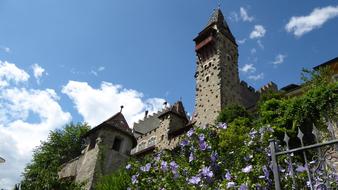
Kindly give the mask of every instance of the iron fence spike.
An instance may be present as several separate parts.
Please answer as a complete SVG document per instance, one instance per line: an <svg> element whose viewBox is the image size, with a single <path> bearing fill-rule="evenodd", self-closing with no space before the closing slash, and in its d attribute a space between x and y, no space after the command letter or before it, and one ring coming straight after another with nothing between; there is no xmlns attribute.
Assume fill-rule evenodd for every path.
<svg viewBox="0 0 338 190"><path fill-rule="evenodd" d="M303 141L303 137L304 135L300 129L301 128L298 128L298 132L297 136L301 141L302 142Z"/></svg>
<svg viewBox="0 0 338 190"><path fill-rule="evenodd" d="M286 132L284 134L284 139L283 139L287 146L287 149L289 149L289 139L290 139Z"/></svg>
<svg viewBox="0 0 338 190"><path fill-rule="evenodd" d="M320 141L320 136L319 131L313 123L313 126L312 133L315 137L315 141L318 142Z"/></svg>

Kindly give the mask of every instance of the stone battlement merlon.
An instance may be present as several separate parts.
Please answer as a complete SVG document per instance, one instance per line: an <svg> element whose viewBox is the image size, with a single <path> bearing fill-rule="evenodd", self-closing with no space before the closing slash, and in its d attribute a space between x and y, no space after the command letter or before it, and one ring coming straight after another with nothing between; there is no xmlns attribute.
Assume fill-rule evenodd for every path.
<svg viewBox="0 0 338 190"><path fill-rule="evenodd" d="M274 82L270 81L270 82L259 89L258 92L262 94L263 93L270 92L268 91L276 92L278 91L278 87L277 86Z"/></svg>

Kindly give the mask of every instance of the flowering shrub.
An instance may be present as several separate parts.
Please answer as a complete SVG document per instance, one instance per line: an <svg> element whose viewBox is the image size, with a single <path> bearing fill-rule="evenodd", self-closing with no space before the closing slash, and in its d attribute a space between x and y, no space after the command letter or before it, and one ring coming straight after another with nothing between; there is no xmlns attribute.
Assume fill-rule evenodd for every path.
<svg viewBox="0 0 338 190"><path fill-rule="evenodd" d="M270 178L270 170L268 164L268 156L265 149L259 148L264 140L266 135L272 131L268 127L264 128L260 131L246 129L250 133L245 133L237 134L243 142L237 146L230 148L231 145L227 144L222 138L233 135L234 129L240 126L232 125L220 124L214 127L196 127L187 132L180 144L177 148L172 151L163 151L147 157L141 160L133 160L128 163L125 170L129 176L128 181L125 187L131 189L239 189L243 190L257 188L261 189L266 188L270 189L272 182Z"/></svg>

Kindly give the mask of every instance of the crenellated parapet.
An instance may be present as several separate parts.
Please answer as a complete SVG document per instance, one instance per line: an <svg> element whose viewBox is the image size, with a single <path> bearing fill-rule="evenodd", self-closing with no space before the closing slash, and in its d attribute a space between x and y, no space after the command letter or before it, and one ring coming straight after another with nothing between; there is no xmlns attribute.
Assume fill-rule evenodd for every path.
<svg viewBox="0 0 338 190"><path fill-rule="evenodd" d="M278 92L278 87L274 82L270 81L270 82L259 89L258 91L260 94L264 94L270 92Z"/></svg>

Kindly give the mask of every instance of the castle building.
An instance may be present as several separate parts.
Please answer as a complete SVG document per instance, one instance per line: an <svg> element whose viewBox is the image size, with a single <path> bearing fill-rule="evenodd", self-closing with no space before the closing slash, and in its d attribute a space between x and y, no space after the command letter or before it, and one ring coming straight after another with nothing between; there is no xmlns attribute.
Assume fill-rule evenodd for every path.
<svg viewBox="0 0 338 190"><path fill-rule="evenodd" d="M234 37L228 26L220 9L218 8L213 13L206 26L198 35L194 40L195 41L196 61L196 71L195 75L196 83L195 112L195 117L198 125L205 125L214 122L218 114L225 106L233 104L238 104L248 108L254 107L259 99L260 94L270 90L277 91L277 85L271 82L259 91L255 91L253 87L248 86L246 82L240 80L238 70L238 46Z"/></svg>
<svg viewBox="0 0 338 190"><path fill-rule="evenodd" d="M58 174L61 179L69 178L81 183L86 182L85 189L94 189L96 183L99 178L104 175L109 174L124 164L130 156L141 157L152 152L165 149L174 149L178 144L183 134L196 124L198 126L213 124L219 112L228 105L235 104L239 104L248 109L253 108L258 100L260 95L268 91L277 91L277 86L271 82L257 91L252 87L248 86L246 82L240 81L238 70L238 48L236 41L229 28L220 9L215 9L206 26L198 35L194 40L195 44L196 60L196 71L195 75L196 83L195 113L191 119L187 117L182 101L178 101L170 106L165 105L163 109L149 116L146 110L144 119L134 124L133 130L130 129L122 113L120 112L89 131L84 137L86 143L86 147L80 156L63 164L62 168Z"/></svg>
<svg viewBox="0 0 338 190"><path fill-rule="evenodd" d="M120 167L123 166L129 157L131 149L136 146L137 143L133 133L124 117L122 113L118 111L118 113L92 129L83 136L86 146L86 148L82 151L81 155L63 164L58 174L60 179L70 179L80 183L85 183L84 189L94 189L96 182L101 176L110 174L115 171Z"/></svg>

